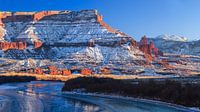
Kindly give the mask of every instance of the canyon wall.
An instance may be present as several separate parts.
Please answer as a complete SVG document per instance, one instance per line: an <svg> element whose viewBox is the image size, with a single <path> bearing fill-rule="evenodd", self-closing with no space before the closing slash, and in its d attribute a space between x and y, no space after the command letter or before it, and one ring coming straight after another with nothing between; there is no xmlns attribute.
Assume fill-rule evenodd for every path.
<svg viewBox="0 0 200 112"><path fill-rule="evenodd" d="M0 52L2 58L16 59L20 60L31 59L46 60L46 59L55 61L62 60L62 65L66 66L80 66L84 65L84 68L91 68L91 66L115 64L120 67L126 65L131 66L145 64L144 53L140 51L135 40L131 37L122 32L111 27L104 22L102 17L97 10L84 10L80 11L52 11L30 12L25 12L7 13L2 15L1 18L3 26L0 30L3 32L2 38L2 46L1 48L3 52ZM42 73L39 69L34 72ZM67 71L63 71L63 74L68 74Z"/></svg>

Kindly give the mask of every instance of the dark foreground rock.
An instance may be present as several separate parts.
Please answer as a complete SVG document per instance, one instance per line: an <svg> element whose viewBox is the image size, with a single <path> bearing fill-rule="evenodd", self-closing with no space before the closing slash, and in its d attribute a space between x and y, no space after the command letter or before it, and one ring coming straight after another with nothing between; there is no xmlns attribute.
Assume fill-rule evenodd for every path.
<svg viewBox="0 0 200 112"><path fill-rule="evenodd" d="M36 77L26 76L0 76L0 84L6 83L19 82L26 82L35 81L36 79Z"/></svg>
<svg viewBox="0 0 200 112"><path fill-rule="evenodd" d="M176 81L166 80L161 83L153 80L145 81L140 81L137 83L132 83L128 81L119 80L107 78L84 77L83 77L82 77L70 80L67 81L62 89L62 91L71 91L79 89L84 90L84 92L89 92L94 93L94 92L110 94L122 95L124 96L135 97L151 99L156 100L160 100L166 102L178 104L191 107L200 107L200 85L198 84L188 84L190 83L183 84L179 82Z"/></svg>

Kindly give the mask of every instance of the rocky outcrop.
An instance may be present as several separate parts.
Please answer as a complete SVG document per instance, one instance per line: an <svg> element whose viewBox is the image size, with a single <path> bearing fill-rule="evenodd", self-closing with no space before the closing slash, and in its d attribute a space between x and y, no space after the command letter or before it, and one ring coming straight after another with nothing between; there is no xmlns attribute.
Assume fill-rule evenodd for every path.
<svg viewBox="0 0 200 112"><path fill-rule="evenodd" d="M0 17L0 27L4 27L4 25Z"/></svg>
<svg viewBox="0 0 200 112"><path fill-rule="evenodd" d="M41 47L43 43L40 41L36 41L38 42L34 42L34 48L37 49Z"/></svg>
<svg viewBox="0 0 200 112"><path fill-rule="evenodd" d="M14 12L16 13L10 12L0 12L0 26L3 26L4 28L5 24L3 23L14 22L27 22L34 21L38 21L43 18L43 17L52 15L57 14L61 13L59 12L61 11L42 11L40 12Z"/></svg>
<svg viewBox="0 0 200 112"><path fill-rule="evenodd" d="M71 68L72 66L76 66L80 69L82 68L97 69L101 69L97 66L118 65L118 67L122 67L125 65L132 66L144 64L145 60L144 53L140 51L135 40L131 37L122 32L111 27L104 22L102 16L95 10L83 10L81 11L53 11L31 12L28 13L24 12L10 13L5 16L2 20L4 26L1 31L5 32L4 33L2 41L10 43L14 42L18 42L17 45L13 43L10 48L6 48L6 51L0 53L2 58L17 59L23 60L27 59L48 60L53 60L54 63L60 63L55 65L59 68ZM57 74L57 70L55 68L51 68L52 71L51 74ZM24 42L23 44L19 42ZM65 74L65 71L62 73Z"/></svg>
<svg viewBox="0 0 200 112"><path fill-rule="evenodd" d="M5 26L2 20L8 16L9 16L13 15L9 12L0 12L0 26L3 27Z"/></svg>
<svg viewBox="0 0 200 112"><path fill-rule="evenodd" d="M55 66L49 66L49 69L50 73L48 74L54 75L58 75L58 68Z"/></svg>
<svg viewBox="0 0 200 112"><path fill-rule="evenodd" d="M140 47L139 47L141 51L142 51L146 54L148 54L149 47L148 46L148 40L146 36L144 36L143 38L142 36L140 43Z"/></svg>
<svg viewBox="0 0 200 112"><path fill-rule="evenodd" d="M0 42L0 50L2 50L6 51L12 49L22 50L26 49L26 42Z"/></svg>
<svg viewBox="0 0 200 112"><path fill-rule="evenodd" d="M33 19L35 21L39 21L40 20L46 16L55 15L55 14L59 14L59 11L40 11L42 12L37 12L32 15L34 16Z"/></svg>
<svg viewBox="0 0 200 112"><path fill-rule="evenodd" d="M71 71L72 70L65 69L61 69L60 72L61 75L67 76L72 74Z"/></svg>
<svg viewBox="0 0 200 112"><path fill-rule="evenodd" d="M92 70L91 70L87 68L83 68L81 71L81 74L84 75L91 75L92 74Z"/></svg>
<svg viewBox="0 0 200 112"><path fill-rule="evenodd" d="M141 39L140 44L139 42L139 47L142 52L143 52L146 59L147 64L148 63L154 59L155 61L156 59L157 58L159 53L159 49L155 47L154 43L152 40L149 44L148 39L146 36L143 36Z"/></svg>
<svg viewBox="0 0 200 112"><path fill-rule="evenodd" d="M37 68L34 69L34 73L37 74L38 74L42 75L43 73L43 72L42 68L37 67Z"/></svg>

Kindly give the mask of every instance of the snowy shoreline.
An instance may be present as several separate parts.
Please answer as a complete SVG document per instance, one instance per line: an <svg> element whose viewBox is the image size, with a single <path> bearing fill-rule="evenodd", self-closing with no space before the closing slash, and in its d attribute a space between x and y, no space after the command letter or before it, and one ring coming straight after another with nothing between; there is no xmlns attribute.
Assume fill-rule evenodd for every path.
<svg viewBox="0 0 200 112"><path fill-rule="evenodd" d="M117 99L131 101L135 102L148 103L159 105L161 105L173 108L178 109L182 111L191 112L200 112L200 109L196 107L186 107L181 105L170 103L165 102L157 100L152 100L148 99L140 98L129 97L123 96L112 94L108 95L110 94L95 93L91 93L77 92L63 92L64 95L75 95L82 96L97 97L104 98L113 99Z"/></svg>

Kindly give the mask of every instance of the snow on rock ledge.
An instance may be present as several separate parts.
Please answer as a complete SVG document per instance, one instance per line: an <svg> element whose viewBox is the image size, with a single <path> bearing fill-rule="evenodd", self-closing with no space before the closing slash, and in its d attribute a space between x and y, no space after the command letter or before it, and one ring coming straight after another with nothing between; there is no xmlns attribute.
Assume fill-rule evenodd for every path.
<svg viewBox="0 0 200 112"><path fill-rule="evenodd" d="M131 43L134 39L124 33L119 31L112 28L104 22L101 15L95 10L84 10L82 11L52 11L32 12L28 12L6 13L4 18L0 18L5 26L0 28L0 32L4 32L1 39L9 42L14 41L27 41L27 49L19 51L20 50L8 50L7 52L3 52L1 56L2 58L19 59L29 59L29 58L42 60L46 59L55 60L62 60L65 65L73 64L77 65L78 64L92 63L111 64L109 63L124 64L135 62L136 65L138 61L145 61L143 54L136 46L132 46ZM36 42L42 42L41 47L36 49L30 46Z"/></svg>

